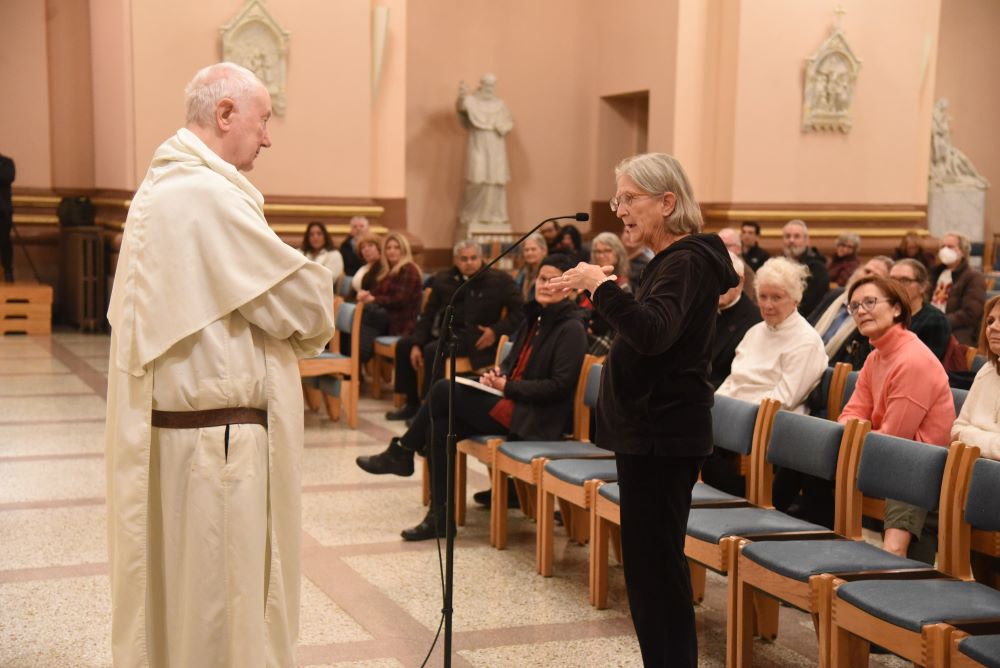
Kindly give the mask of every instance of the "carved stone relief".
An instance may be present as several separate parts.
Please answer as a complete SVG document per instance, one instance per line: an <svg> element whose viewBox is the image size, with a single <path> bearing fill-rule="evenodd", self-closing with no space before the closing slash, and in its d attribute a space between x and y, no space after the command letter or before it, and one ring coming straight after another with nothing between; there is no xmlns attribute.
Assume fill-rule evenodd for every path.
<svg viewBox="0 0 1000 668"><path fill-rule="evenodd" d="M836 26L813 57L806 60L802 128L803 132L836 130L845 133L849 132L852 126L852 103L857 76L862 62L855 57L839 25Z"/></svg>
<svg viewBox="0 0 1000 668"><path fill-rule="evenodd" d="M252 70L265 85L272 98L272 108L276 115L284 115L286 107L286 77L288 48L290 33L282 29L266 9L264 0L249 0L232 20L220 29L224 61L233 62Z"/></svg>

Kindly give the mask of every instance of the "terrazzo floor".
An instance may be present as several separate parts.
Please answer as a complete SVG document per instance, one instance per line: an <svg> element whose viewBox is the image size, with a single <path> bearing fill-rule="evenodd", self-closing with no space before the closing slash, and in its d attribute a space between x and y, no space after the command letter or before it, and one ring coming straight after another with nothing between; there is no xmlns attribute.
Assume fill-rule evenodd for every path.
<svg viewBox="0 0 1000 668"><path fill-rule="evenodd" d="M58 332L50 337L0 337L0 667L39 668L110 666L110 609L107 570L103 443L108 337ZM298 666L386 668L421 666L438 629L441 608L438 553L435 542L403 543L398 532L422 519L419 473L411 478L367 476L354 465L356 455L379 452L402 425L383 420L389 402L362 398L358 430L328 420L324 414L305 414L306 446L303 462L303 586ZM470 501L467 522L457 537L453 666L641 666L625 599L620 565L611 566L608 610L596 610L587 603L587 550L557 534L553 578L542 578L534 572L535 525L516 512L510 513L508 550L489 548L487 512ZM816 645L810 618L794 609L782 608L778 641L755 646L755 666L772 667L817 665ZM702 667L724 666L725 580L710 573L705 601L696 607ZM469 469L470 493L487 485L486 469L474 463ZM439 640L426 665L442 665L442 644ZM909 665L896 659L878 657L871 665Z"/></svg>

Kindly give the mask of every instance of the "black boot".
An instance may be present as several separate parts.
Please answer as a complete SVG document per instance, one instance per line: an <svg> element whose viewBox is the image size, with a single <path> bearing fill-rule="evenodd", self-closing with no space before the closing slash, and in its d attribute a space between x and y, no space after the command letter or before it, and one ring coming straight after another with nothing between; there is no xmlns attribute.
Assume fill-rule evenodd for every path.
<svg viewBox="0 0 1000 668"><path fill-rule="evenodd" d="M4 273L4 278L5 282L10 283L14 283L14 279L13 272L11 268L5 268Z"/></svg>
<svg viewBox="0 0 1000 668"><path fill-rule="evenodd" d="M439 518L433 508L431 508L421 523L413 527L403 530L401 533L402 538L407 541L420 541L435 538L442 538L446 536L446 524L443 517L444 513L442 509ZM454 528L454 521L452 525Z"/></svg>
<svg viewBox="0 0 1000 668"><path fill-rule="evenodd" d="M507 479L508 485L507 506L510 510L519 508L519 501L514 482L512 478ZM488 489L474 493L473 498L474 502L487 508L491 508L492 498L492 490Z"/></svg>
<svg viewBox="0 0 1000 668"><path fill-rule="evenodd" d="M411 476L414 471L413 452L406 450L400 446L399 438L393 438L386 450L376 455L360 456L356 458L356 462L359 467L367 472L374 474L394 474L400 476Z"/></svg>
<svg viewBox="0 0 1000 668"><path fill-rule="evenodd" d="M390 421L409 420L413 418L419 409L419 405L404 404L404 406L397 410L387 412L385 415L385 419Z"/></svg>

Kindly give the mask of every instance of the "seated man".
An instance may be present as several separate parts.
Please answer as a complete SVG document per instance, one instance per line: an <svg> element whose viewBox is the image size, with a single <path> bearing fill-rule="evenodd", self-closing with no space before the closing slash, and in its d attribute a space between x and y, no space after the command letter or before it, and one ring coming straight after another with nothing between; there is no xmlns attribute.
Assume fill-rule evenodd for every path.
<svg viewBox="0 0 1000 668"><path fill-rule="evenodd" d="M524 307L526 316L513 338L513 349L500 368L492 369L479 378L484 389L461 384L455 387L454 429L458 440L479 434L506 434L509 440L556 440L571 429L574 393L587 346L587 338L583 312L575 303L575 292L548 287L550 281L575 265L567 256L557 254L543 259L536 281L535 299ZM440 379L431 389L428 400L419 410L411 426L401 437L392 439L387 449L378 454L357 457L357 466L372 474L413 475L413 452L426 452L429 458L432 496L431 507L421 524L401 532L404 540L417 541L445 535L446 526L444 506L447 492L446 471L446 454L449 382Z"/></svg>
<svg viewBox="0 0 1000 668"><path fill-rule="evenodd" d="M712 361L709 379L715 389L729 376L736 349L749 328L761 321L760 311L755 304L743 294L746 273L749 269L742 260L731 252L731 257L735 271L740 277L740 284L724 293L719 297L719 313L716 320L715 338L713 342Z"/></svg>
<svg viewBox="0 0 1000 668"><path fill-rule="evenodd" d="M755 221L744 221L741 226L741 239L742 251L741 258L750 268L756 272L769 257L768 253L759 247L759 239L761 231L760 225Z"/></svg>
<svg viewBox="0 0 1000 668"><path fill-rule="evenodd" d="M471 240L462 240L454 248L454 267L436 274L430 281L431 293L412 333L400 339L396 347L395 370L395 392L406 395L406 404L398 410L388 412L385 417L390 420L404 420L416 416L422 394L436 379L442 377L444 364L434 371L433 379L428 369L424 388L417 388L417 369L429 367L435 357L445 309L458 287L476 273L484 265L479 244ZM501 335L513 333L522 318L522 297L512 278L506 272L490 269L461 292L455 305L454 326L457 339L457 356L469 357L474 369L491 364L495 358L497 340Z"/></svg>
<svg viewBox="0 0 1000 668"><path fill-rule="evenodd" d="M791 220L783 228L783 250L785 257L806 266L809 271L806 287L798 309L800 314L807 316L815 309L829 289L829 278L825 259L816 248L809 245L810 240L808 229L805 222L801 220Z"/></svg>

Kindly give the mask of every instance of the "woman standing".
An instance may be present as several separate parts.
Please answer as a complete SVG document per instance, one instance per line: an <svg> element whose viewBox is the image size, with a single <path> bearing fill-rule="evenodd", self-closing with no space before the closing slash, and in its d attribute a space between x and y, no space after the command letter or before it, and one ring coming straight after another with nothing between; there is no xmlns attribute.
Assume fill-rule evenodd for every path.
<svg viewBox="0 0 1000 668"><path fill-rule="evenodd" d="M312 221L308 225L304 234L301 249L302 253L309 259L326 267L332 272L335 287L344 270L344 262L341 253L336 249L324 224L318 221Z"/></svg>
<svg viewBox="0 0 1000 668"><path fill-rule="evenodd" d="M840 423L854 418L871 421L872 431L944 447L950 445L950 429L955 420L954 404L946 373L940 362L921 340L908 329L911 319L909 300L899 283L891 279L872 276L855 281L848 290L848 309L856 322L860 333L869 339L874 349L867 359L859 375L855 390L839 418ZM933 564L937 541L925 532L926 510L887 498L884 516L884 548L889 552ZM913 536L918 541L911 546Z"/></svg>
<svg viewBox="0 0 1000 668"><path fill-rule="evenodd" d="M375 337L385 334L403 336L409 334L414 328L421 304L422 273L413 261L409 243L403 235L394 232L388 234L384 242L375 285L371 290L362 289L357 296L358 303L367 304L362 317L360 348L361 362L366 362L373 354Z"/></svg>
<svg viewBox="0 0 1000 668"><path fill-rule="evenodd" d="M701 235L702 217L685 174L675 158L665 154L643 154L626 159L615 168L617 190L609 205L624 224L625 241L649 246L655 252L634 295L619 288L611 267L582 263L565 274L559 283L566 289L588 289L596 311L617 331L604 370L598 403L597 444L615 451L621 492L621 526L625 577L630 607L644 662L648 666L697 666L697 642L689 572L683 551L692 490L704 459L712 451L712 388L707 379L719 296L739 283L726 249L718 235Z"/></svg>

